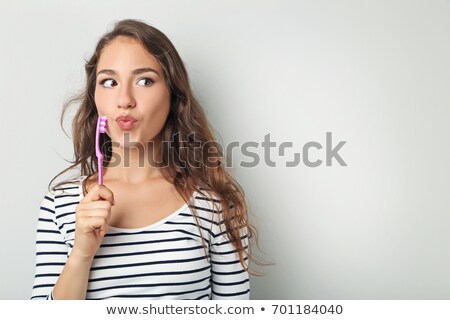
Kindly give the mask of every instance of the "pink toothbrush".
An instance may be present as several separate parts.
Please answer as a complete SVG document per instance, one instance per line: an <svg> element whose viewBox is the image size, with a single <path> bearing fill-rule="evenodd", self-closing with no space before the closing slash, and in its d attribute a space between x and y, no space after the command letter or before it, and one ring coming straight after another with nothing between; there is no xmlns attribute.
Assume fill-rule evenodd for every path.
<svg viewBox="0 0 450 320"><path fill-rule="evenodd" d="M107 120L106 116L99 116L98 118L96 130L96 146L95 144L96 151L96 155L98 159L98 184L102 185L103 183L103 166L102 168L103 160L103 155L101 151L100 144L100 133L106 133L106 130Z"/></svg>

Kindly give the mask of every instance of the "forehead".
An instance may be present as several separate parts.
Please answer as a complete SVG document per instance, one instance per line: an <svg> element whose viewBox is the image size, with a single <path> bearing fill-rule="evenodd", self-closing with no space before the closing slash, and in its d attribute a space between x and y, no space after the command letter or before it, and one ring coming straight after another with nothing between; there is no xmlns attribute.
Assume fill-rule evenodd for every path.
<svg viewBox="0 0 450 320"><path fill-rule="evenodd" d="M106 68L115 70L118 72L127 72L136 68L149 67L161 72L161 67L157 59L145 49L141 42L129 37L118 36L102 49L97 66L98 70Z"/></svg>

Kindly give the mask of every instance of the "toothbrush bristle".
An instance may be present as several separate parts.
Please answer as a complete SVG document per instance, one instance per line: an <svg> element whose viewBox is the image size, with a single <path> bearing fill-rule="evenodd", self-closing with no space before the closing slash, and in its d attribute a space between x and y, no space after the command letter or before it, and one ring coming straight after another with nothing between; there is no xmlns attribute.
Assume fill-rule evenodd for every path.
<svg viewBox="0 0 450 320"><path fill-rule="evenodd" d="M101 116L100 119L99 128L99 132L102 133L106 133L107 119L105 116Z"/></svg>

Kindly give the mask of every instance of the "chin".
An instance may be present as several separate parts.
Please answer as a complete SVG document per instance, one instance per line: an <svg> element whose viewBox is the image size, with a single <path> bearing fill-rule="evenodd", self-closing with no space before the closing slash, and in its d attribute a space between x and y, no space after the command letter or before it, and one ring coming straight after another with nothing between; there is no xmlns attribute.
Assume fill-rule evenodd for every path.
<svg viewBox="0 0 450 320"><path fill-rule="evenodd" d="M111 140L113 147L130 148L142 146L146 143L142 139L136 138L130 133L129 134L128 132L123 134L123 136L119 138L115 137L111 137Z"/></svg>

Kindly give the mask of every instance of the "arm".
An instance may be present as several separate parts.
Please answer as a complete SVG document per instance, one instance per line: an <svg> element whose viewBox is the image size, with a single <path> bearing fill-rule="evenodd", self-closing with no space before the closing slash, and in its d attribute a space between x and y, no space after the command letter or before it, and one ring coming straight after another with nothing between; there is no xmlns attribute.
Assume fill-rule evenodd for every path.
<svg viewBox="0 0 450 320"><path fill-rule="evenodd" d="M59 229L55 219L55 204L54 195L48 192L41 203L38 219L36 237L36 265L33 289L31 299L45 299L49 300L58 299L84 299L86 295L87 285L91 261L87 261L79 258L76 252L72 252L69 258L67 257L68 253L68 249L64 241L64 238Z"/></svg>
<svg viewBox="0 0 450 320"><path fill-rule="evenodd" d="M53 297L56 299L86 299L90 270L95 255L108 229L108 222L111 210L111 205L114 203L112 191L102 185L95 185L79 203L76 208L75 235L73 248L69 257L57 281L53 290Z"/></svg>
<svg viewBox="0 0 450 320"><path fill-rule="evenodd" d="M76 213L75 239L73 248L69 257L67 247L57 225L55 215L55 203L54 196L49 193L45 196L40 209L37 233L36 266L35 284L33 288L32 299L85 299L87 290L91 264L96 252L108 228L107 223L110 212L110 204L113 200L111 191L103 186L94 187L77 206ZM100 201L100 199L108 199L108 201Z"/></svg>
<svg viewBox="0 0 450 320"><path fill-rule="evenodd" d="M84 259L72 251L59 278L58 279L53 290L53 299L62 299L81 300L86 298L87 287L92 259Z"/></svg>
<svg viewBox="0 0 450 320"><path fill-rule="evenodd" d="M217 227L213 236L210 250L212 270L212 299L249 299L250 291L249 280L249 276L247 271L241 264L235 249L226 237L226 232ZM246 232L242 232L242 240L245 247L248 247L248 238ZM224 229L224 225L222 223L222 229Z"/></svg>
<svg viewBox="0 0 450 320"><path fill-rule="evenodd" d="M53 288L66 262L67 258L68 250L63 238L55 221L55 213L54 196L51 192L47 193L42 201L38 217L36 237L36 264L33 289L31 299L52 299L52 294Z"/></svg>

